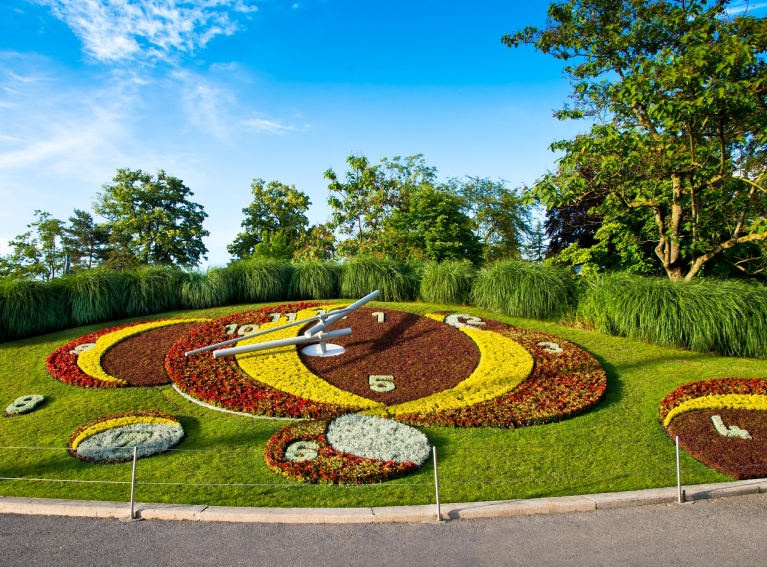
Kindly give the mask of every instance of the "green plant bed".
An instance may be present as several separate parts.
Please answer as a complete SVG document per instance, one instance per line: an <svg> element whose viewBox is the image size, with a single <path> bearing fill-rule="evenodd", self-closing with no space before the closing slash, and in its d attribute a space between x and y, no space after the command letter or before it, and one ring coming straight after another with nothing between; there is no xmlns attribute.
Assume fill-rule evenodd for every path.
<svg viewBox="0 0 767 567"><path fill-rule="evenodd" d="M241 506L373 506L433 503L433 471L429 463L411 475L381 484L357 486L333 486L298 484L276 475L264 462L264 447L273 433L291 421L244 417L206 409L183 398L170 386L110 389L86 389L66 385L52 378L46 370L46 358L54 349L85 334L122 322L87 326L0 345L0 400L8 404L24 393L34 392L45 396L46 402L30 414L3 419L0 429L0 476L45 479L129 481L131 464L95 465L72 458L66 451L69 436L80 425L98 416L134 410L157 410L176 416L186 432L186 438L170 452L138 461L138 482L181 483L137 486L138 501ZM588 413L556 423L513 429L470 429L430 427L421 429L438 450L442 501L458 502L511 499L630 490L675 485L674 445L658 422L659 404L666 394L681 384L706 378L730 376L767 377L767 361L721 357L662 347L539 321L514 318L464 306L462 312L556 335L594 354L607 372L608 386L604 399ZM129 495L128 484L109 484L0 480L0 495L126 501ZM683 484L692 484L731 480L682 453ZM241 305L213 309L165 313L150 319L182 316L215 318L254 307ZM423 314L438 311L455 311L454 307L421 303L378 304L374 306ZM38 447L32 450L7 447Z"/></svg>

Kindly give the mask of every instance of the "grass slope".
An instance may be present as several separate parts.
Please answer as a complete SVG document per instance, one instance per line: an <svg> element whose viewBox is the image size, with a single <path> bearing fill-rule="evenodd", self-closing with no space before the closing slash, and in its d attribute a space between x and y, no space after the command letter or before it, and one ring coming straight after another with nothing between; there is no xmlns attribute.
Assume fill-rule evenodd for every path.
<svg viewBox="0 0 767 567"><path fill-rule="evenodd" d="M286 422L241 417L205 409L180 397L170 386L113 390L80 389L62 384L46 374L45 358L54 348L85 333L119 323L93 325L0 345L0 403L6 405L21 395L36 393L48 398L39 410L17 418L0 418L0 476L82 480L129 481L131 464L93 466L72 458L64 451L70 434L79 424L104 414L133 409L158 409L178 416L188 435L175 451L138 462L138 482L177 483L181 484L137 485L137 500L147 502L202 503L212 505L287 506L375 506L431 503L434 499L432 465L425 465L418 473L380 486L336 487L301 485L283 480L265 466L262 450L269 436ZM767 361L721 357L658 346L533 320L513 318L463 306L462 311L557 335L579 345L598 357L608 374L608 392L603 402L587 414L562 422L514 430L429 428L423 431L438 448L442 500L455 502L510 499L639 489L675 485L674 445L657 422L658 406L664 395L680 384L695 380L726 376L767 377ZM125 501L129 497L129 485L0 480L0 495ZM685 484L723 481L727 478L683 454L682 473ZM163 314L217 317L253 306L242 306ZM380 304L418 313L454 309L440 304Z"/></svg>

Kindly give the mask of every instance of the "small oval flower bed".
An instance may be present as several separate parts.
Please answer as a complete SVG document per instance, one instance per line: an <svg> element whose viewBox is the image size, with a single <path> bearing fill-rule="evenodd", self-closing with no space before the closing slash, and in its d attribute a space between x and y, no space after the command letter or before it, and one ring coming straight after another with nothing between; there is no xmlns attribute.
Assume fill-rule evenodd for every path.
<svg viewBox="0 0 767 567"><path fill-rule="evenodd" d="M283 477L303 482L321 484L363 484L380 482L397 478L414 471L425 462L429 454L429 445L424 435L417 430L380 418L356 415L346 415L334 420L316 420L290 425L278 430L267 443L265 450L265 459L268 466Z"/></svg>
<svg viewBox="0 0 767 567"><path fill-rule="evenodd" d="M488 427L511 428L541 424L564 419L583 413L597 404L602 398L606 390L607 382L606 374L597 360L579 347L552 335L524 329L510 328L499 332L524 347L533 356L534 366L529 377L513 390L492 400L454 409L427 414L408 413L395 415L397 420L413 425L461 427ZM559 349L552 349L551 344L557 345Z"/></svg>
<svg viewBox="0 0 767 567"><path fill-rule="evenodd" d="M119 326L100 330L78 338L56 349L47 359L47 370L53 377L66 384L89 388L110 388L125 387L130 385L128 381L111 375L101 367L101 358L110 349L119 343L129 338L153 329L174 325L205 322L209 319L168 319L159 321L143 322L134 322Z"/></svg>
<svg viewBox="0 0 767 567"><path fill-rule="evenodd" d="M685 384L678 387L666 396L660 404L660 419L665 427L677 416L688 411L707 409L767 409L767 379L755 378L716 378Z"/></svg>
<svg viewBox="0 0 767 567"><path fill-rule="evenodd" d="M44 397L41 395L33 394L31 395L22 396L13 401L5 410L6 417L10 417L22 415L32 411L44 401Z"/></svg>
<svg viewBox="0 0 767 567"><path fill-rule="evenodd" d="M133 453L133 447L137 447L137 457L142 458L152 456L166 451L180 442L185 434L183 428L174 416L150 409L149 411L135 411L106 415L90 421L78 427L69 438L68 450L72 456L87 462L102 464L108 464L131 461Z"/></svg>

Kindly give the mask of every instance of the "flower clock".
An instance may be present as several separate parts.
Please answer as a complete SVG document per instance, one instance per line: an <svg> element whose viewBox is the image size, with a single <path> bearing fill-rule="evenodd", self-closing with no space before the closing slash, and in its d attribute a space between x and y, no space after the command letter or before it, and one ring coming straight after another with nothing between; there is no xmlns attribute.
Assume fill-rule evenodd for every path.
<svg viewBox="0 0 767 567"><path fill-rule="evenodd" d="M690 454L702 463L737 479L762 478L767 476L767 463L764 458L767 451L767 380L756 378L718 378L685 384L675 389L662 400L659 419L671 437L679 436L679 444Z"/></svg>
<svg viewBox="0 0 767 567"><path fill-rule="evenodd" d="M343 352L335 356L310 356L294 345L218 358L207 352L185 356L187 352L231 339L284 326L295 321L297 325L240 341L237 346L300 337L318 315L343 306L318 303L295 303L236 313L214 321L203 320L144 323L90 334L60 348L49 357L49 371L60 380L83 387L121 387L159 384L168 379L181 395L210 408L262 417L292 418L300 420L278 430L266 444L265 461L278 474L294 480L317 483L369 483L395 478L416 470L430 455L428 438L417 428L427 426L513 428L564 419L589 410L603 397L607 378L598 361L578 347L555 336L507 326L497 321L456 313L430 313L422 316L393 309L361 307L331 325L328 331L351 328L353 333L331 340ZM149 351L166 353L163 370L154 379L138 369Z"/></svg>

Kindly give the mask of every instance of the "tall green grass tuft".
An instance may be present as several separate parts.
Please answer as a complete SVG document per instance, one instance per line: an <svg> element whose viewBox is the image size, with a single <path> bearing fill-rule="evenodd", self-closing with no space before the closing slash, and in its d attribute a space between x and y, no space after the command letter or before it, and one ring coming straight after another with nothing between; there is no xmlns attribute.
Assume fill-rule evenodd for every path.
<svg viewBox="0 0 767 567"><path fill-rule="evenodd" d="M293 269L290 265L276 260L266 259L249 259L237 261L229 265L227 269L234 283L236 302L253 303L286 300L288 291L288 287Z"/></svg>
<svg viewBox="0 0 767 567"><path fill-rule="evenodd" d="M346 298L359 298L377 289L381 291L380 299L384 301L408 301L415 298L418 287L418 278L416 272L408 265L398 261L365 257L358 257L342 265L340 277L340 296Z"/></svg>
<svg viewBox="0 0 767 567"><path fill-rule="evenodd" d="M334 264L328 262L308 261L295 264L288 287L288 298L293 299L330 299L338 296L338 276L339 268Z"/></svg>
<svg viewBox="0 0 767 567"><path fill-rule="evenodd" d="M590 282L585 289L578 306L577 317L583 323L607 334L625 336L665 346L682 347L701 352L712 352L732 356L767 358L767 288L742 282L699 278L689 282L673 282L666 278L647 278L623 274L611 274Z"/></svg>
<svg viewBox="0 0 767 567"><path fill-rule="evenodd" d="M179 305L185 309L199 309L222 306L228 304L236 294L230 271L219 268L213 268L205 272L197 271L183 272L180 277L180 290Z"/></svg>
<svg viewBox="0 0 767 567"><path fill-rule="evenodd" d="M39 282L27 280L5 280L0 283L0 341L7 341L46 333L68 327L71 322L55 286Z"/></svg>
<svg viewBox="0 0 767 567"><path fill-rule="evenodd" d="M122 273L123 287L125 298L125 314L129 317L141 316L176 309L179 303L179 286L182 275L180 270L167 267L144 267Z"/></svg>
<svg viewBox="0 0 767 567"><path fill-rule="evenodd" d="M100 322L109 321L121 315L124 311L125 303L123 289L123 278L121 274L116 272L98 269L93 269L66 276L57 281L57 286L65 307L70 311L72 324L77 326Z"/></svg>
<svg viewBox="0 0 767 567"><path fill-rule="evenodd" d="M441 263L432 262L425 264L422 271L420 285L420 296L422 300L429 303L460 304L466 304L470 296L473 284L477 274L476 268L470 262L452 261L445 261Z"/></svg>
<svg viewBox="0 0 767 567"><path fill-rule="evenodd" d="M472 289L472 301L476 306L513 316L547 320L557 319L574 306L576 285L574 280L567 271L553 266L518 260L505 260L493 264L480 271Z"/></svg>

